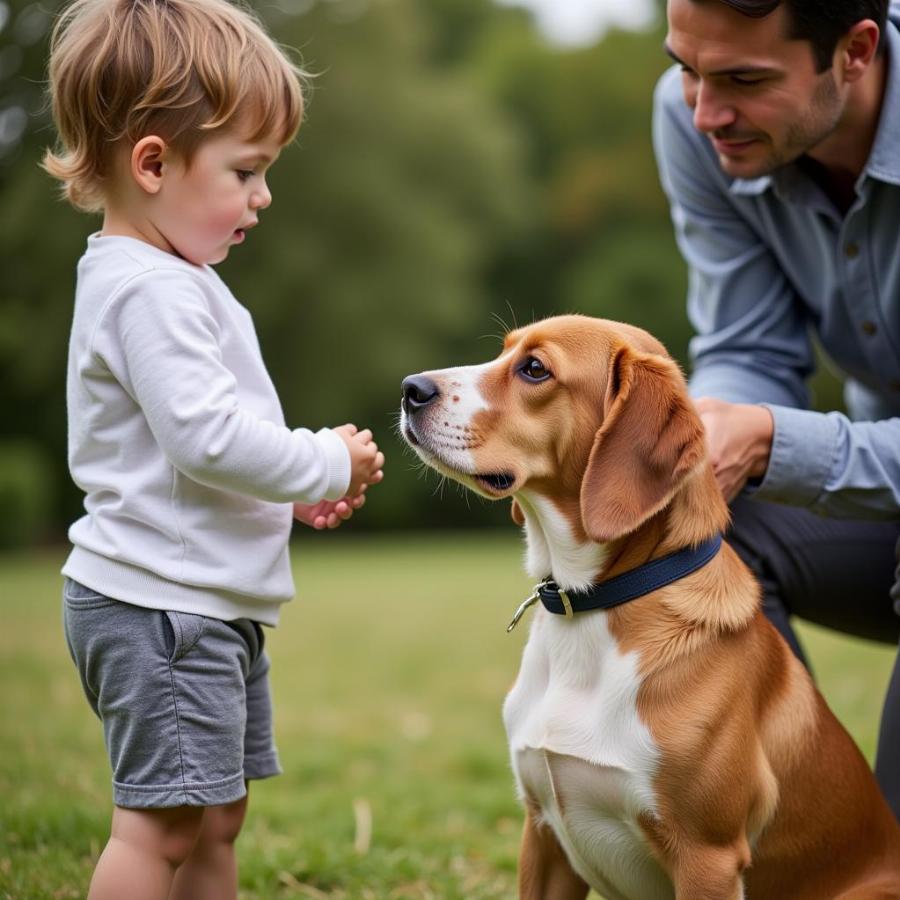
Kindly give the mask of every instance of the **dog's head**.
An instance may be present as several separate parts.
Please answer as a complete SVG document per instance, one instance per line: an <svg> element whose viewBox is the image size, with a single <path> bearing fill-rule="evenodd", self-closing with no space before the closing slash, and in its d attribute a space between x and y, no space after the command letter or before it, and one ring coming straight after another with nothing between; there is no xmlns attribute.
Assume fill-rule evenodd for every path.
<svg viewBox="0 0 900 900"><path fill-rule="evenodd" d="M404 379L400 430L424 462L490 499L513 497L513 517L522 524L522 512L515 500L536 497L555 505L590 541L602 543L627 535L669 504L681 486L706 460L703 429L690 401L681 372L658 341L640 329L619 323L579 316L561 316L509 332L499 357L487 364L429 371Z"/></svg>

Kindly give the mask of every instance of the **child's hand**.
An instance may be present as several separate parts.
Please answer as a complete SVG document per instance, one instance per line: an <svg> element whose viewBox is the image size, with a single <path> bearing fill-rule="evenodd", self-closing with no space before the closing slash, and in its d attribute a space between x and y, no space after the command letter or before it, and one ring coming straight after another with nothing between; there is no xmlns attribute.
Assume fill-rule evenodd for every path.
<svg viewBox="0 0 900 900"><path fill-rule="evenodd" d="M379 451L372 437L372 432L367 429L360 431L352 424L347 424L334 429L347 445L351 458L351 478L347 496L355 497L363 492L364 486L380 482L383 477L384 454Z"/></svg>
<svg viewBox="0 0 900 900"><path fill-rule="evenodd" d="M294 518L318 530L336 528L351 517L354 511L362 507L365 502L364 492L367 485L363 485L362 490L355 496L347 496L337 501L324 500L314 504L294 503Z"/></svg>

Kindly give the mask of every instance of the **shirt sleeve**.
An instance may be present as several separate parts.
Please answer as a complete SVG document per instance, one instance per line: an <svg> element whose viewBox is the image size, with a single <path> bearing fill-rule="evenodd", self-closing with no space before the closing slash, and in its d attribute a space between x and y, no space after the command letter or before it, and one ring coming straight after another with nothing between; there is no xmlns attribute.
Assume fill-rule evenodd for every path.
<svg viewBox="0 0 900 900"><path fill-rule="evenodd" d="M342 439L332 430L293 429L259 417L239 404L236 377L223 363L220 341L220 329L201 286L179 271L156 270L133 279L109 305L94 338L94 348L141 409L157 444L175 468L195 481L214 488L238 492L271 502L315 502L343 497L350 480L350 456Z"/></svg>
<svg viewBox="0 0 900 900"><path fill-rule="evenodd" d="M900 419L893 418L875 422L852 422L842 413L821 413L767 405L773 415L775 427L769 467L755 494L762 499L808 507L814 511L833 517L896 520L900 517Z"/></svg>
<svg viewBox="0 0 900 900"><path fill-rule="evenodd" d="M690 346L692 364L691 391L695 396L710 395L734 402L768 402L802 409L810 404L806 381L813 369L813 356L801 305L772 253L735 206L735 198L728 192L729 182L711 151L707 139L696 131L681 93L678 68L669 70L658 84L654 105L653 136L661 182L669 200L677 243L688 268L688 314L696 334Z"/></svg>

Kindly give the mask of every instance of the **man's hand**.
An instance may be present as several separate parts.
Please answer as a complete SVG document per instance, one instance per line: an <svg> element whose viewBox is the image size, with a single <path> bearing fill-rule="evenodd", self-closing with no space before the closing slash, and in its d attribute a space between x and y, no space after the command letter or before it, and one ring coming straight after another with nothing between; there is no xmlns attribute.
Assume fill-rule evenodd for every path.
<svg viewBox="0 0 900 900"><path fill-rule="evenodd" d="M705 427L707 444L717 482L728 503L740 492L749 478L762 478L767 470L774 432L774 421L768 409L762 406L730 403L710 397L702 397L695 400L695 406Z"/></svg>
<svg viewBox="0 0 900 900"><path fill-rule="evenodd" d="M367 486L363 485L362 490L357 495L352 497L348 496L336 501L323 500L315 504L293 503L294 518L318 530L329 529L334 529L350 518L355 510L359 509L365 502L364 492Z"/></svg>

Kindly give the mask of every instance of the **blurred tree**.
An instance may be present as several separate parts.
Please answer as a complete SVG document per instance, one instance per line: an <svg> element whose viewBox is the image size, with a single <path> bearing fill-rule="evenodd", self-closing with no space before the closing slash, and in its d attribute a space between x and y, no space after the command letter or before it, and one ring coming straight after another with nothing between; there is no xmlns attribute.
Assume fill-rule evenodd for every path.
<svg viewBox="0 0 900 900"><path fill-rule="evenodd" d="M19 459L31 443L33 459L54 461L41 466L46 488L53 500L41 499L41 509L50 509L57 529L78 509L80 500L68 486L65 464L65 362L74 278L74 265L96 220L81 216L59 203L49 178L36 166L44 147L53 139L43 93L46 41L53 17L47 5L26 0L0 0L0 231L0 387L4 414L0 429L0 460ZM34 524L34 532L46 531L48 522ZM62 487L61 500L55 492Z"/></svg>
<svg viewBox="0 0 900 900"><path fill-rule="evenodd" d="M672 237L665 198L659 186L650 138L650 110L654 83L670 62L660 50L661 30L639 33L613 31L596 47L564 52L545 44L529 29L511 27L492 32L480 45L470 64L476 67L479 82L518 122L528 138L529 168L541 191L541 214L524 240L520 240L497 262L494 283L501 294L515 294L515 303L539 315L573 311L636 322L652 329L683 361L688 334L683 304L684 270Z"/></svg>
<svg viewBox="0 0 900 900"><path fill-rule="evenodd" d="M263 225L222 269L224 277L253 312L268 363L290 422L314 427L351 420L373 427L392 461L390 488L378 492L365 516L369 523L417 524L422 521L422 497L432 490L409 471L391 437L403 375L453 360L457 347L473 353L466 336L493 326L486 312L485 272L500 242L510 240L519 223L535 216L512 122L467 84L465 76L435 65L432 25L411 0L372 3L334 0L265 9L277 39L303 49L306 65L315 72L307 116L296 146L288 148L271 175L275 204L263 216ZM0 367L5 415L0 439L24 436L47 448L57 463L54 473L64 488L57 515L62 524L79 513L80 497L65 475L64 372L75 264L98 218L75 213L57 199L57 189L36 164L53 136L42 95L47 35L52 16L23 0L0 1L0 124L0 202L4 211L0 225ZM432 513L438 522L446 510Z"/></svg>
<svg viewBox="0 0 900 900"><path fill-rule="evenodd" d="M290 421L312 425L339 424L346 420L372 426L392 461L389 486L374 495L368 517L412 525L446 517L448 509L430 511L421 501L422 485L408 472L390 436L399 401L399 382L405 374L453 362L456 347L477 355L466 339L487 326L484 273L500 242L512 240L519 223L535 216L511 121L468 85L462 75L429 65L430 25L413 2L394 0L349 7L341 3L317 4L309 13L273 22L280 40L304 48L305 63L315 72L307 121L301 129L298 148L289 148L272 172L273 207L263 214L263 227L223 268L223 276L254 313L266 357Z"/></svg>
<svg viewBox="0 0 900 900"><path fill-rule="evenodd" d="M506 508L467 500L451 490L439 505L429 499L437 480L416 478L413 461L392 437L402 376L421 369L488 359L498 351L499 318L514 324L557 312L575 311L635 322L653 330L682 360L688 334L684 309L684 270L672 238L665 200L658 184L649 135L652 86L669 61L661 51L662 23L648 33L610 32L597 46L573 51L547 45L526 12L484 0L281 0L258 5L277 39L299 49L313 74L307 121L271 173L274 203L262 216L262 225L222 268L223 277L254 315L266 359L290 422L314 427L349 420L372 427L388 455L387 479L353 527L505 521ZM0 434L18 460L29 440L52 460L46 481L64 486L53 508L60 527L77 515L81 500L65 473L64 370L76 262L99 219L70 211L37 163L53 135L42 96L47 34L58 0L0 0L0 394L5 414Z"/></svg>

